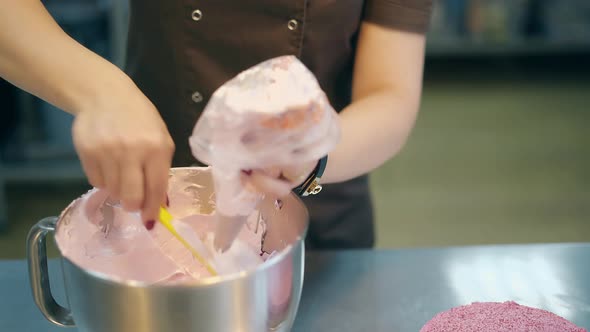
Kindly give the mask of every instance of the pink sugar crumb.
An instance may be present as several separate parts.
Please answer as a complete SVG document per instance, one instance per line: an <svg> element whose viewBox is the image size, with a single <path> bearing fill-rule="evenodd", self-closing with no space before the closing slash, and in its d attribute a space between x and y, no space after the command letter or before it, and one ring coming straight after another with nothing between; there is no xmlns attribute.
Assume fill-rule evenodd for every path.
<svg viewBox="0 0 590 332"><path fill-rule="evenodd" d="M476 302L469 305L453 308L449 310L438 314L421 329L420 332L533 332L588 332L586 329L578 327L565 319L547 311L520 305L510 301L511 302L498 303L494 302L480 303Z"/></svg>

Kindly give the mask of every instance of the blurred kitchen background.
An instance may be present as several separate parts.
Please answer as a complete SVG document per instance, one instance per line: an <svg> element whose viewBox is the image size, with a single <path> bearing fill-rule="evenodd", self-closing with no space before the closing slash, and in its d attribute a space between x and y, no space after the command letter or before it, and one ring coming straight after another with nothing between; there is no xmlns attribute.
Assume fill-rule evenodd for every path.
<svg viewBox="0 0 590 332"><path fill-rule="evenodd" d="M414 132L404 151L372 175L378 230L378 247L386 248L504 243L590 241L590 97L590 0L440 0L436 2L429 35L422 109ZM41 217L56 215L71 201L89 188L76 158L70 135L72 117L0 80L0 258L22 258L25 252L24 241L29 228ZM76 39L118 65L123 64L127 13L125 2L114 0L43 0L62 27Z"/></svg>

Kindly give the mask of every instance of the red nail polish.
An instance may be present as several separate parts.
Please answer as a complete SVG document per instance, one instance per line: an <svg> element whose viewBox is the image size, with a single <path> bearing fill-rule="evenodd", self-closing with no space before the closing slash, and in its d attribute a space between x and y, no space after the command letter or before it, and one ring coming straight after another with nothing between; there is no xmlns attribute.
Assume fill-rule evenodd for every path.
<svg viewBox="0 0 590 332"><path fill-rule="evenodd" d="M283 206L283 201L279 199L277 199L274 203L275 207L277 210L281 210Z"/></svg>
<svg viewBox="0 0 590 332"><path fill-rule="evenodd" d="M242 170L243 173L249 176L250 175L252 174L252 170Z"/></svg>
<svg viewBox="0 0 590 332"><path fill-rule="evenodd" d="M145 223L145 226L147 230L151 230L153 229L155 225L155 221L154 220L150 220Z"/></svg>

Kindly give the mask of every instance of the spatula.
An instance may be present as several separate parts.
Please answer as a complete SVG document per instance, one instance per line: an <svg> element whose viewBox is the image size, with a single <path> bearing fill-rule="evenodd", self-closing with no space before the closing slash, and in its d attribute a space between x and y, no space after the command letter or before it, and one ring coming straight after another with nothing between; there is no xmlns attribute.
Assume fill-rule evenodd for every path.
<svg viewBox="0 0 590 332"><path fill-rule="evenodd" d="M159 213L159 221L177 240L181 242L184 247L191 252L194 257L203 265L212 276L217 276L218 274L216 270L211 266L207 260L198 253L198 251L191 246L176 230L172 224L173 218L171 214L163 207L161 207Z"/></svg>

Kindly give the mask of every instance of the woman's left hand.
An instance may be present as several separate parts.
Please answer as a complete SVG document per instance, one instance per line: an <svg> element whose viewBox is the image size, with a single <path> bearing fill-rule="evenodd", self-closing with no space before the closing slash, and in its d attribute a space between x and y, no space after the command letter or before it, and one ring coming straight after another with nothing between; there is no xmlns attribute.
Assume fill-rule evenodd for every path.
<svg viewBox="0 0 590 332"><path fill-rule="evenodd" d="M309 162L295 165L276 167L271 167L263 169L246 170L242 171L242 180L244 184L249 185L253 187L260 192L266 195L274 196L274 198L281 198L286 196L296 187L305 181L317 165L318 161Z"/></svg>

